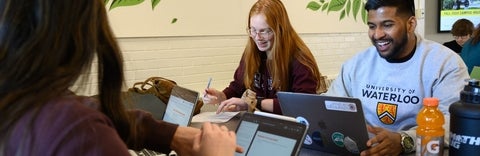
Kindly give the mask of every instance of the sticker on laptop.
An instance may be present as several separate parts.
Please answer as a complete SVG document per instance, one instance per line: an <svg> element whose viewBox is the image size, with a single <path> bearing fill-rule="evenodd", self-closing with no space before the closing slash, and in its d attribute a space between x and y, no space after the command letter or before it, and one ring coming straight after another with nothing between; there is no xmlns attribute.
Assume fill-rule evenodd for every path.
<svg viewBox="0 0 480 156"><path fill-rule="evenodd" d="M357 108L355 104L355 103L348 102L332 101L327 101L329 100L325 101L325 106L327 110L339 111L350 112L357 112Z"/></svg>
<svg viewBox="0 0 480 156"><path fill-rule="evenodd" d="M344 135L342 133L338 132L333 132L331 136L332 140L335 144L336 145L340 147L344 147Z"/></svg>
<svg viewBox="0 0 480 156"><path fill-rule="evenodd" d="M346 138L345 136L344 142L345 148L350 152L355 154L359 154L360 152L360 151L356 142L354 139L348 136Z"/></svg>
<svg viewBox="0 0 480 156"><path fill-rule="evenodd" d="M296 117L296 121L299 123L301 123L307 126L308 127L309 127L309 123L307 119L301 116L297 116L299 117ZM307 134L304 140L304 144L310 145L314 142L313 141L309 134Z"/></svg>
<svg viewBox="0 0 480 156"><path fill-rule="evenodd" d="M333 142L339 147L345 148L350 152L355 154L359 154L360 152L358 148L358 146L355 140L352 138L348 136L345 136L343 133L339 132L333 132L331 136Z"/></svg>

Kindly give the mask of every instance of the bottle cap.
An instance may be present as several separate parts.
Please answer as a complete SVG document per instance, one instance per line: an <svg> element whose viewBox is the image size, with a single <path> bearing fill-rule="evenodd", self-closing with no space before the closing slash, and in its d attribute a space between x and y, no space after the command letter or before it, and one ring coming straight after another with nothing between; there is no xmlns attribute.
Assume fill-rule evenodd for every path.
<svg viewBox="0 0 480 156"><path fill-rule="evenodd" d="M436 98L432 97L427 97L423 99L423 105L426 106L438 106L439 102L440 101Z"/></svg>
<svg viewBox="0 0 480 156"><path fill-rule="evenodd" d="M480 89L479 80L474 79L471 79L468 81L468 85L465 85L464 89L460 92L460 97L461 101L473 104L480 104Z"/></svg>

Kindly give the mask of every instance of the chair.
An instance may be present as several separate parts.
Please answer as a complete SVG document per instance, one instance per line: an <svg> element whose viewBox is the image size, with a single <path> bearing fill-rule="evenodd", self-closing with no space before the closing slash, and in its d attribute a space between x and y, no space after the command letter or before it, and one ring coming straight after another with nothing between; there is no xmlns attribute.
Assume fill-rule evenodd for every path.
<svg viewBox="0 0 480 156"><path fill-rule="evenodd" d="M474 79L480 80L480 66L474 66L473 70L471 71L470 76L473 80Z"/></svg>

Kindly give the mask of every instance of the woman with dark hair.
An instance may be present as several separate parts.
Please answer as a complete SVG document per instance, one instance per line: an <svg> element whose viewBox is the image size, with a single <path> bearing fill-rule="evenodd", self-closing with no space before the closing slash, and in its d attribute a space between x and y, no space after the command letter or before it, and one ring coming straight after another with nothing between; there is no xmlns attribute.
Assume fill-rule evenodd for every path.
<svg viewBox="0 0 480 156"><path fill-rule="evenodd" d="M326 84L318 69L314 56L291 25L285 8L283 4L280 0L258 0L251 8L248 19L247 32L249 36L241 61L234 74L234 79L227 88L221 91L211 88L206 89L206 96L203 101L208 104L220 104L217 112L224 110L230 111L251 110L256 109L281 114L281 110L276 95L278 91L298 92L315 94L326 92Z"/></svg>
<svg viewBox="0 0 480 156"><path fill-rule="evenodd" d="M462 50L461 56L468 68L468 72L471 73L475 65L476 66L480 66L480 22L477 26L476 30L475 30L471 39L467 41L464 45L464 47Z"/></svg>
<svg viewBox="0 0 480 156"><path fill-rule="evenodd" d="M225 127L221 128L216 125L207 124L207 133L203 133L198 129L187 127L179 127L173 124L154 120L151 114L137 110L129 110L123 106L120 97L121 89L124 84L123 62L120 50L109 26L103 0L0 0L0 143L0 155L87 155L92 156L99 155L130 155L128 149L140 149L145 148L166 153L172 149L182 155L192 155L198 152L206 153L213 150L205 149L200 143L220 143L227 153L218 155L233 155L235 148L235 135L227 131ZM97 61L99 94L98 101L92 98L76 95L68 89L84 74L89 71L95 57ZM222 139L215 140L207 139L212 133Z"/></svg>

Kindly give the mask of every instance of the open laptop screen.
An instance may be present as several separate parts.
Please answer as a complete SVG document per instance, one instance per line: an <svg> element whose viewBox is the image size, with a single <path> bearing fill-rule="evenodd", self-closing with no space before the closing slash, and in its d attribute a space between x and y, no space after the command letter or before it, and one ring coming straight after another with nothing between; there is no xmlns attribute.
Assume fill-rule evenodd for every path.
<svg viewBox="0 0 480 156"><path fill-rule="evenodd" d="M185 88L179 86L175 86L172 90L166 109L163 119L163 120L168 122L177 124L181 126L187 126L189 125L198 99L199 93L195 91Z"/></svg>
<svg viewBox="0 0 480 156"><path fill-rule="evenodd" d="M245 113L236 130L237 138L237 144L244 148L244 153L236 153L236 156L263 156L267 155L284 156L297 155L304 138L307 129L306 125L300 123L253 114L249 113Z"/></svg>

